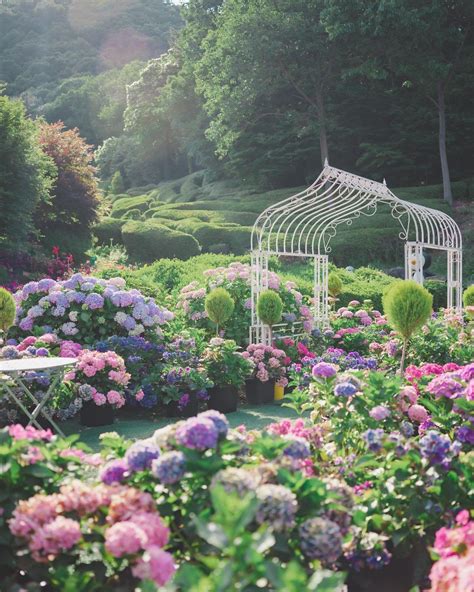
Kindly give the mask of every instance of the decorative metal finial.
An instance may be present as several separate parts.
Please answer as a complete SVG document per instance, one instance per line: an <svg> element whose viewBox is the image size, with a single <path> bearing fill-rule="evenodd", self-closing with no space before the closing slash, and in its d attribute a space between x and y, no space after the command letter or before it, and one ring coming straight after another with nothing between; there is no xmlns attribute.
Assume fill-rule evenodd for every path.
<svg viewBox="0 0 474 592"><path fill-rule="evenodd" d="M386 186L387 186L386 180L387 179L383 178L383 185Z"/></svg>
<svg viewBox="0 0 474 592"><path fill-rule="evenodd" d="M329 166L328 159L329 158L325 157L324 165L325 167Z"/></svg>

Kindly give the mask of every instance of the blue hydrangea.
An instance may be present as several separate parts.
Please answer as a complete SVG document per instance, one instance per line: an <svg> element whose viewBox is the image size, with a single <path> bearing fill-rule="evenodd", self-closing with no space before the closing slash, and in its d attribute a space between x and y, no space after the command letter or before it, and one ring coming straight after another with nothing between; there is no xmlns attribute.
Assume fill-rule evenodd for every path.
<svg viewBox="0 0 474 592"><path fill-rule="evenodd" d="M169 451L171 452L166 452L152 462L152 472L159 481L164 484L172 484L177 482L184 476L186 468L186 460L184 454L179 451Z"/></svg>
<svg viewBox="0 0 474 592"><path fill-rule="evenodd" d="M301 460L309 457L311 453L309 443L303 438L293 437L285 448L283 454L292 458Z"/></svg>
<svg viewBox="0 0 474 592"><path fill-rule="evenodd" d="M140 441L131 445L125 455L125 459L130 470L135 472L138 471L142 471L151 467L152 461L158 458L160 454L159 448L151 442L144 441Z"/></svg>
<svg viewBox="0 0 474 592"><path fill-rule="evenodd" d="M334 395L344 397L349 397L357 393L357 387L353 384L349 382L341 382L335 386L334 391Z"/></svg>
<svg viewBox="0 0 474 592"><path fill-rule="evenodd" d="M373 452L377 452L381 450L382 446L382 442L385 434L384 430L380 428L375 429L369 429L363 434L363 438L365 441L368 449Z"/></svg>
<svg viewBox="0 0 474 592"><path fill-rule="evenodd" d="M216 410L211 409L198 415L198 417L204 417L210 419L214 424L219 434L219 438L224 439L227 435L229 428L229 423L225 415L221 413Z"/></svg>

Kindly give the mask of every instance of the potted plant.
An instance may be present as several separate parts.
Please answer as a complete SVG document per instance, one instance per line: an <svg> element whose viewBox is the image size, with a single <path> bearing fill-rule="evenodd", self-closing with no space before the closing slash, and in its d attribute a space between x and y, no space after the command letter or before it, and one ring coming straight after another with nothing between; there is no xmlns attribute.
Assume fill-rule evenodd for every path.
<svg viewBox="0 0 474 592"><path fill-rule="evenodd" d="M252 373L252 366L251 361L238 351L238 347L234 340L226 340L216 337L211 340L203 355L203 361L206 367L209 378L213 381L214 386L209 392L210 397L208 403L209 409L215 409L223 413L229 413L237 410L238 398L238 389L244 385L246 378Z"/></svg>
<svg viewBox="0 0 474 592"><path fill-rule="evenodd" d="M257 315L263 323L269 327L269 340L272 344L272 333L273 326L280 322L282 319L283 303L278 293L273 290L266 290L261 292L257 301Z"/></svg>
<svg viewBox="0 0 474 592"><path fill-rule="evenodd" d="M286 370L286 363L287 357L285 351L273 347L273 346L261 344L251 344L243 354L245 358L251 361L254 368L251 379L246 381L246 394L249 404L258 405L271 403L274 399L275 385L283 387L287 384L287 380L285 376Z"/></svg>
<svg viewBox="0 0 474 592"><path fill-rule="evenodd" d="M65 378L71 381L77 392L79 401L83 401L80 410L80 420L82 425L89 426L99 426L112 424L114 419L114 409L122 407L125 403L124 391L130 380L130 375L126 370L124 360L114 352L102 352L90 350L82 350L78 355L78 361L74 370L66 374Z"/></svg>
<svg viewBox="0 0 474 592"><path fill-rule="evenodd" d="M178 364L166 364L163 370L163 383L161 386L161 397L164 404L167 417L190 417L199 413L199 400L207 400L208 396L208 389L213 385L206 373L206 368L202 365L194 366L182 366Z"/></svg>

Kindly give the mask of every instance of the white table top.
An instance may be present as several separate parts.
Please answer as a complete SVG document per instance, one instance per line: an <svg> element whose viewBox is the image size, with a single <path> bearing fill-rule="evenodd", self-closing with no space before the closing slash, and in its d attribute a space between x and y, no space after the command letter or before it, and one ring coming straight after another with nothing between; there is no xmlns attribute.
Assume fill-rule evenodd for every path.
<svg viewBox="0 0 474 592"><path fill-rule="evenodd" d="M75 365L77 361L77 358L55 357L34 357L32 358L26 358L10 360L0 360L0 373L6 374L30 371L34 371L51 370Z"/></svg>

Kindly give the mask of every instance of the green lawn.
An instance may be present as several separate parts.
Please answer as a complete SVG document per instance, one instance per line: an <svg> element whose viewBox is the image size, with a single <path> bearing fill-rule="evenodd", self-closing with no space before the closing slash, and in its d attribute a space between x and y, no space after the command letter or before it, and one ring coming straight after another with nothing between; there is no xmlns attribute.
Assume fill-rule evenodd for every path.
<svg viewBox="0 0 474 592"><path fill-rule="evenodd" d="M78 433L81 441L94 449L98 449L100 434L106 432L115 431L128 439L140 439L150 437L158 429L178 420L177 419L159 418L134 418L120 417L113 425L100 427L88 428L81 426L78 421L67 421L62 427L66 435ZM227 416L232 428L243 424L249 429L260 429L270 423L280 421L287 418L294 419L299 416L292 410L274 403L274 405L252 406L241 406L238 411Z"/></svg>

